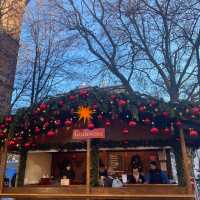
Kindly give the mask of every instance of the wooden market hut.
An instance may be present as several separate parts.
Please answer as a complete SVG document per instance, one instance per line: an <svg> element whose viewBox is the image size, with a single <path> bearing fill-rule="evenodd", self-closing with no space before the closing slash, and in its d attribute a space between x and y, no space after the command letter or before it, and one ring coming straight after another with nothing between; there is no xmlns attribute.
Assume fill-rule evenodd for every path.
<svg viewBox="0 0 200 200"><path fill-rule="evenodd" d="M1 149L0 182L0 196L27 199L35 198L40 199L133 199L141 200L172 199L185 199L190 200L194 199L194 192L191 183L189 149L199 148L200 140L199 134L200 126L200 110L198 106L182 103L178 103L170 104L163 101L140 95L130 97L122 87L115 88L84 88L72 91L64 95L48 99L44 102L31 108L21 110L14 116L6 116L0 126ZM102 162L108 168L119 173L128 173L131 159L135 155L139 155L144 163L144 171L148 172L148 163L150 159L156 160L169 177L173 177L171 157L172 153L175 155L178 181L170 184L125 184L123 188L102 187L98 185L99 173L99 163ZM57 184L42 184L39 182L36 184L24 184L26 175L31 173L26 171L34 168L34 163L29 160L33 159L36 151L40 157L35 157L43 166L44 161L48 160L46 152L51 158L50 176L58 176L57 162L58 163L66 159L74 163L74 168L77 173L77 177L72 185L62 187ZM4 187L4 174L6 166L6 159L8 151L20 154L20 163L16 187ZM75 130L85 134L83 138L74 138ZM95 134L100 130L101 136ZM48 167L44 164L43 169ZM81 176L86 178L80 180Z"/></svg>

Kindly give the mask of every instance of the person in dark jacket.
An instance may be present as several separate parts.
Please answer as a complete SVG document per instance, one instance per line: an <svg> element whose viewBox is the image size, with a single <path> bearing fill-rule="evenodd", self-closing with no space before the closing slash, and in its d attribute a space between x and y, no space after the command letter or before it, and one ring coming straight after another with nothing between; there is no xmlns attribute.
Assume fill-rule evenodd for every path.
<svg viewBox="0 0 200 200"><path fill-rule="evenodd" d="M99 167L99 176L102 177L107 177L108 174L107 169L106 169L104 164L101 164Z"/></svg>
<svg viewBox="0 0 200 200"><path fill-rule="evenodd" d="M167 176L163 171L159 169L156 162L155 161L151 161L150 164L150 168L149 173L147 177L147 183L152 184L165 184L169 183Z"/></svg>
<svg viewBox="0 0 200 200"><path fill-rule="evenodd" d="M141 173L139 167L136 165L134 165L132 169L132 174L129 178L129 183L134 184L143 184L145 182L145 178L144 177Z"/></svg>
<svg viewBox="0 0 200 200"><path fill-rule="evenodd" d="M133 166L137 166L139 170L139 172L142 172L143 170L143 164L139 155L135 154L137 155L133 155L131 161L130 166L130 170L134 169L133 168Z"/></svg>
<svg viewBox="0 0 200 200"><path fill-rule="evenodd" d="M75 178L75 174L70 164L67 164L65 168L62 173L62 177L66 177L67 179L74 180Z"/></svg>
<svg viewBox="0 0 200 200"><path fill-rule="evenodd" d="M12 178L11 181L11 186L14 187L15 187L16 179L16 173L15 173Z"/></svg>

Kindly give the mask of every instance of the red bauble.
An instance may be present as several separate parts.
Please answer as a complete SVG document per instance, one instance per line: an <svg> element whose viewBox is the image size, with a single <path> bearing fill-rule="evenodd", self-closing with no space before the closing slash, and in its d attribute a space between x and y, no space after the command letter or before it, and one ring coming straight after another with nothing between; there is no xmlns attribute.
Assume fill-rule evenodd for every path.
<svg viewBox="0 0 200 200"><path fill-rule="evenodd" d="M32 143L28 142L24 144L24 147L27 149L29 149L31 145L31 144Z"/></svg>
<svg viewBox="0 0 200 200"><path fill-rule="evenodd" d="M55 122L54 122L56 126L60 126L61 124L61 120L55 120Z"/></svg>
<svg viewBox="0 0 200 200"><path fill-rule="evenodd" d="M89 123L88 124L88 129L94 129L95 125L91 122Z"/></svg>
<svg viewBox="0 0 200 200"><path fill-rule="evenodd" d="M126 105L127 103L127 101L126 100L122 100L122 99L118 101L118 105L121 106L121 107Z"/></svg>
<svg viewBox="0 0 200 200"><path fill-rule="evenodd" d="M152 127L150 131L152 135L157 135L159 132L158 128L154 127L153 129Z"/></svg>
<svg viewBox="0 0 200 200"><path fill-rule="evenodd" d="M65 125L68 127L72 126L72 121L67 119L65 122Z"/></svg>
<svg viewBox="0 0 200 200"><path fill-rule="evenodd" d="M49 132L48 130L47 136L50 137L54 137L56 134L57 133L51 130Z"/></svg>
<svg viewBox="0 0 200 200"><path fill-rule="evenodd" d="M146 107L144 106L140 106L139 109L140 112L145 112L146 111Z"/></svg>
<svg viewBox="0 0 200 200"><path fill-rule="evenodd" d="M195 130L190 130L189 135L192 137L197 137L198 136L198 132Z"/></svg>
<svg viewBox="0 0 200 200"><path fill-rule="evenodd" d="M114 100L116 99L116 95L111 95L111 99Z"/></svg>
<svg viewBox="0 0 200 200"><path fill-rule="evenodd" d="M46 110L48 107L49 106L45 103L41 103L43 104L40 104L39 109L42 111Z"/></svg>
<svg viewBox="0 0 200 200"><path fill-rule="evenodd" d="M39 127L35 127L35 132L36 134L40 133L41 129Z"/></svg>
<svg viewBox="0 0 200 200"><path fill-rule="evenodd" d="M92 106L93 109L97 109L97 107L98 107L96 103L95 102Z"/></svg>
<svg viewBox="0 0 200 200"><path fill-rule="evenodd" d="M4 138L5 136L6 135L2 132L0 132L0 138Z"/></svg>
<svg viewBox="0 0 200 200"><path fill-rule="evenodd" d="M171 131L170 128L166 128L165 127L164 132L166 135L170 135Z"/></svg>
<svg viewBox="0 0 200 200"><path fill-rule="evenodd" d="M45 129L49 126L49 122L45 122L43 126L44 130Z"/></svg>
<svg viewBox="0 0 200 200"><path fill-rule="evenodd" d="M153 107L155 107L157 105L157 101L153 100L150 102L150 106Z"/></svg>
<svg viewBox="0 0 200 200"><path fill-rule="evenodd" d="M199 115L200 113L200 108L198 107L193 107L192 110L192 114L195 115Z"/></svg>
<svg viewBox="0 0 200 200"><path fill-rule="evenodd" d="M123 128L122 132L124 133L122 134L128 134L129 131L128 128Z"/></svg>
<svg viewBox="0 0 200 200"><path fill-rule="evenodd" d="M129 125L128 123L129 127L134 127L138 124L133 120L129 121Z"/></svg>
<svg viewBox="0 0 200 200"><path fill-rule="evenodd" d="M103 118L104 117L100 114L97 116L98 120L102 120Z"/></svg>
<svg viewBox="0 0 200 200"><path fill-rule="evenodd" d="M76 96L74 95L70 95L69 98L70 101L74 101L76 98Z"/></svg>
<svg viewBox="0 0 200 200"><path fill-rule="evenodd" d="M144 121L144 122L146 125L150 125L151 124L151 120L149 118L145 118Z"/></svg>
<svg viewBox="0 0 200 200"><path fill-rule="evenodd" d="M177 127L181 127L182 126L182 122L181 121L177 121L176 124Z"/></svg>
<svg viewBox="0 0 200 200"><path fill-rule="evenodd" d="M62 107L63 105L64 107L65 102L62 100L60 100L58 104Z"/></svg>
<svg viewBox="0 0 200 200"><path fill-rule="evenodd" d="M169 113L165 111L165 112L162 113L165 118L168 118L169 117Z"/></svg>
<svg viewBox="0 0 200 200"><path fill-rule="evenodd" d="M88 91L85 89L81 89L79 93L80 96L83 97L87 97L88 95Z"/></svg>
<svg viewBox="0 0 200 200"><path fill-rule="evenodd" d="M6 116L5 119L6 124L7 123L11 123L13 119L13 117L11 116Z"/></svg>
<svg viewBox="0 0 200 200"><path fill-rule="evenodd" d="M8 143L9 146L13 146L16 145L16 141L14 140L10 140Z"/></svg>
<svg viewBox="0 0 200 200"><path fill-rule="evenodd" d="M105 124L106 126L110 126L111 124L111 123L108 119Z"/></svg>
<svg viewBox="0 0 200 200"><path fill-rule="evenodd" d="M0 129L4 129L6 126L3 124L1 124L0 127Z"/></svg>

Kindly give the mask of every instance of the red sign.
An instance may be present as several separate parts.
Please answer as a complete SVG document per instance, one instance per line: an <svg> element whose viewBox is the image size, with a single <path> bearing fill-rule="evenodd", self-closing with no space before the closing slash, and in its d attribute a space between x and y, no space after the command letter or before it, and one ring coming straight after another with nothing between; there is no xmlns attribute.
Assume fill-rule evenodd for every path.
<svg viewBox="0 0 200 200"><path fill-rule="evenodd" d="M104 139L105 137L105 128L98 128L94 129L91 129L93 130L87 129L74 129L72 137L72 139L80 140L95 139Z"/></svg>

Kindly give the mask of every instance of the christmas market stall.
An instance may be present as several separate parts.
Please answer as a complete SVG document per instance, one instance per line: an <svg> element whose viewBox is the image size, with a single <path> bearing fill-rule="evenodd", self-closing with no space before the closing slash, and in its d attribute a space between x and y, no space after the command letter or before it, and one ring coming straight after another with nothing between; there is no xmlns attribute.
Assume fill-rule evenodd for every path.
<svg viewBox="0 0 200 200"><path fill-rule="evenodd" d="M200 146L200 107L186 102L170 103L137 93L132 97L122 87L104 88L91 87L77 89L63 95L49 98L39 104L23 109L18 110L15 115L3 116L0 125L1 160L0 171L0 196L25 199L38 198L67 199L160 199L194 199L194 193L191 181L191 168L192 152ZM8 158L19 158L15 172L9 180L7 176Z"/></svg>

